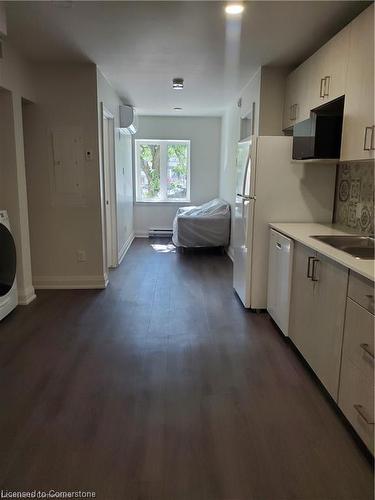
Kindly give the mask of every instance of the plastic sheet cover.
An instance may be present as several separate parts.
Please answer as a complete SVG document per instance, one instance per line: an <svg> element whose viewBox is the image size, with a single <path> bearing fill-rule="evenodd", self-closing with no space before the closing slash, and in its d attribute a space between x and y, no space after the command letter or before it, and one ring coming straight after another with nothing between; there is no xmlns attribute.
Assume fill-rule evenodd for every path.
<svg viewBox="0 0 375 500"><path fill-rule="evenodd" d="M173 223L173 235L172 240L175 246L180 247L209 247L226 246L229 244L230 226L230 205L226 202L220 199L215 199L199 206L195 206L183 207L178 209Z"/></svg>

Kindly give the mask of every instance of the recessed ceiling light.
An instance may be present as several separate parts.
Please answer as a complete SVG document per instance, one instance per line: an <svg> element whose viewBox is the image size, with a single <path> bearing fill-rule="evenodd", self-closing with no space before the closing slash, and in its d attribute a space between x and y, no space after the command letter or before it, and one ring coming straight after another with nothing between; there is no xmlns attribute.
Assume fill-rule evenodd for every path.
<svg viewBox="0 0 375 500"><path fill-rule="evenodd" d="M229 3L225 8L225 12L230 15L237 15L242 13L244 9L244 6L241 4L233 3Z"/></svg>
<svg viewBox="0 0 375 500"><path fill-rule="evenodd" d="M173 89L178 90L182 90L184 86L184 79L182 78L174 78L173 81Z"/></svg>

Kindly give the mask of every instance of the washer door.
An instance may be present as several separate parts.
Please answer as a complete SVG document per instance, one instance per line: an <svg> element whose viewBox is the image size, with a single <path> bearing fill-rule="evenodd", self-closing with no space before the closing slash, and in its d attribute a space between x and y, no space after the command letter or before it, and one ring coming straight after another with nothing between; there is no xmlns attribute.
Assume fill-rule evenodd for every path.
<svg viewBox="0 0 375 500"><path fill-rule="evenodd" d="M14 283L16 274L16 250L13 238L9 230L2 224L0 224L0 297L6 295L11 289Z"/></svg>

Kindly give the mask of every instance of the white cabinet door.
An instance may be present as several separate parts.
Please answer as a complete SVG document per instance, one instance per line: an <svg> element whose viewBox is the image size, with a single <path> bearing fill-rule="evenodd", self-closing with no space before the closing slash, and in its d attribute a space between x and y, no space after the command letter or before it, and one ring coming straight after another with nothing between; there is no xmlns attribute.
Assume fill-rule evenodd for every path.
<svg viewBox="0 0 375 500"><path fill-rule="evenodd" d="M375 138L374 121L374 5L371 5L356 18L351 24L347 78L344 112L343 133L341 152L341 160L357 160L374 158Z"/></svg>
<svg viewBox="0 0 375 500"><path fill-rule="evenodd" d="M330 40L310 58L310 73L308 97L311 110L345 94L350 32L350 28L348 25Z"/></svg>
<svg viewBox="0 0 375 500"><path fill-rule="evenodd" d="M330 259L318 254L312 265L312 278L314 282L313 317L313 336L311 340L311 348L309 353L310 365L335 401L337 401L338 394L339 378L345 311L348 277L348 270Z"/></svg>
<svg viewBox="0 0 375 500"><path fill-rule="evenodd" d="M294 124L309 118L310 110L308 95L310 72L310 60L307 60L297 68L287 77L286 86L286 90L284 107L283 126L284 129L294 125Z"/></svg>
<svg viewBox="0 0 375 500"><path fill-rule="evenodd" d="M294 250L292 278L291 304L289 330L289 335L293 342L309 363L313 331L312 327L313 315L314 284L308 276L311 276L311 265L316 253L303 245L296 243Z"/></svg>
<svg viewBox="0 0 375 500"><path fill-rule="evenodd" d="M289 334L294 343L333 398L337 401L341 353L348 275L347 269L301 245L296 243L294 257Z"/></svg>

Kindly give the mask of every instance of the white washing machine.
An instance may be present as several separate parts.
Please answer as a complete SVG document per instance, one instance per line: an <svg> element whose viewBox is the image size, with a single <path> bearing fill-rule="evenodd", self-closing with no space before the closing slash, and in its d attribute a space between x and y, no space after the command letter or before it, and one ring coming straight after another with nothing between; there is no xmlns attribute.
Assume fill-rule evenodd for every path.
<svg viewBox="0 0 375 500"><path fill-rule="evenodd" d="M10 225L7 211L0 210L0 321L18 305L18 298L16 278L16 268L17 262L16 253L16 249L13 237L11 233Z"/></svg>

